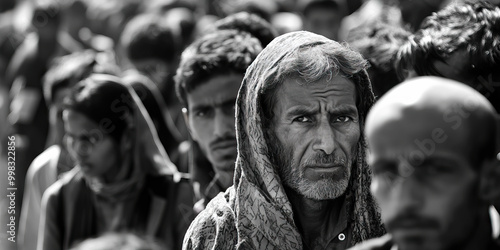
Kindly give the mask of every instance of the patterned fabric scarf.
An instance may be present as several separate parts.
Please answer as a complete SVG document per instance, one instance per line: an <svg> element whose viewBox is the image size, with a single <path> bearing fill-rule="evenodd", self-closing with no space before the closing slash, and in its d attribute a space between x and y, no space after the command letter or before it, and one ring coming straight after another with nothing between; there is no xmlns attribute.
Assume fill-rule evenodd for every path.
<svg viewBox="0 0 500 250"><path fill-rule="evenodd" d="M238 146L238 156L236 164L234 184L235 194L229 201L234 210L238 239L237 249L302 249L302 238L293 219L292 206L286 194L277 170L269 157L269 150L265 138L265 132L263 128L262 97L267 90L276 87L276 78L281 75L280 65L300 49L308 46L312 47L321 44L334 42L323 37L307 32L293 32L276 38L257 58L248 69L237 98L236 123ZM369 168L365 160L365 143L363 138L359 141L357 161L353 165L350 182L346 192L347 207L349 224L353 233L353 245L358 242L383 235L385 231L381 223L377 205L369 192L371 180ZM365 93L366 107L357 107L362 122L369 108L373 104L374 99L367 73L364 71L358 72L356 88L361 89L361 93ZM361 131L364 123L360 122Z"/></svg>

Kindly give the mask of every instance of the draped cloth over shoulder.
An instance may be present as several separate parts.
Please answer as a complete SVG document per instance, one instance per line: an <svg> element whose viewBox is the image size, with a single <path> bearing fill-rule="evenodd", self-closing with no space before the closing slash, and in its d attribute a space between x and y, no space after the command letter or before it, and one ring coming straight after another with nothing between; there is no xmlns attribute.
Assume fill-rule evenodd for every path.
<svg viewBox="0 0 500 250"><path fill-rule="evenodd" d="M154 161L152 165L154 167L150 171L168 175L173 177L173 179L177 182L186 175L179 172L176 166L171 161L159 137L152 120L136 92L131 86L127 86L136 105L135 106L134 114L138 114L135 119L137 132L136 154L140 154L147 159L153 159ZM135 157L140 162L141 157ZM158 94L153 92L154 95Z"/></svg>
<svg viewBox="0 0 500 250"><path fill-rule="evenodd" d="M278 174L277 169L270 160L263 125L263 116L261 102L264 93L268 90L276 87L278 76L282 78L279 66L284 59L301 49L333 41L307 32L293 32L281 36L272 41L248 69L238 94L236 113L236 125L238 148L234 184L226 193L215 198L191 225L184 240L184 249L227 249L219 246L225 246L234 241L234 249L303 249L302 239L294 219L292 207ZM382 235L384 231L375 201L370 194L370 172L365 160L365 144L362 138L359 143L357 160L353 164L350 181L346 193L348 224L352 233L352 245L364 240ZM373 104L374 98L366 71L361 73L362 83L355 87L364 88L369 95L360 98L367 98L369 105ZM227 225L232 223L236 233L225 234ZM367 109L359 111L360 116L365 116L369 108L363 107ZM214 234L203 240L212 230ZM290 43L292 39L301 41ZM275 49L280 47L288 49Z"/></svg>
<svg viewBox="0 0 500 250"><path fill-rule="evenodd" d="M123 156L122 165L116 181L112 183L104 184L97 178L85 176L92 190L97 194L106 198L116 200L122 199L133 194L138 191L143 184L144 176L148 174L153 176L158 175L165 175L172 176L175 182L179 182L182 176L175 165L170 160L168 155L159 138L153 122L142 102L134 89L129 85L123 85L128 89L131 99L122 98L116 102L129 102L132 109L132 117L127 116L120 119L128 119L129 127L133 133L133 146L130 153L122 152ZM121 79L114 76L102 74L95 74L90 77L96 81L108 81L121 82Z"/></svg>

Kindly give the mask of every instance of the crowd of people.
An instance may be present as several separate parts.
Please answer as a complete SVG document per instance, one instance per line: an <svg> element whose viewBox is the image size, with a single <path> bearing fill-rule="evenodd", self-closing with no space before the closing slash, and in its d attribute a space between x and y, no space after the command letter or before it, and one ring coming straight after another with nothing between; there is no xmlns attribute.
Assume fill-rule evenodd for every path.
<svg viewBox="0 0 500 250"><path fill-rule="evenodd" d="M0 224L15 223L14 230L0 233L0 248L25 250L198 249L312 249L489 250L500 249L500 150L500 1L470 0L141 0L2 0L0 7L0 72L1 160L2 190L16 190L15 207L6 193L0 199ZM8 163L8 138L15 143L15 165ZM15 168L15 181L7 186L7 166Z"/></svg>

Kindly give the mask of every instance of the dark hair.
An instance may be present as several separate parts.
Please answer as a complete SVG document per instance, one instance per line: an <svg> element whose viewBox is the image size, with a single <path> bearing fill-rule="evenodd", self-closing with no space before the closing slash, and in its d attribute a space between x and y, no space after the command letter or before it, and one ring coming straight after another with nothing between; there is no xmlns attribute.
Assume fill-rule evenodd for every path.
<svg viewBox="0 0 500 250"><path fill-rule="evenodd" d="M262 49L259 41L248 33L234 30L221 30L201 37L192 44L182 53L180 64L175 77L177 95L182 103L186 108L188 104L186 96L191 91L210 78L217 75L232 73L237 73L244 75L247 68L253 61Z"/></svg>
<svg viewBox="0 0 500 250"><path fill-rule="evenodd" d="M340 10L341 6L334 0L308 0L303 4L302 8L302 12L303 16L308 16L310 11L313 9L330 9L336 11Z"/></svg>
<svg viewBox="0 0 500 250"><path fill-rule="evenodd" d="M245 12L238 12L240 13L233 14L215 22L214 25L214 29L221 30L226 30L233 29L250 33L252 35L258 39L261 43L262 47L266 47L278 34L274 27L268 22L259 16L258 15Z"/></svg>
<svg viewBox="0 0 500 250"><path fill-rule="evenodd" d="M50 105L54 100L54 94L59 90L72 87L77 83L90 75L90 74L95 73L111 74L113 75L118 74L119 70L118 66L115 64L114 59L105 53L97 53L91 50L85 50L87 51L76 52L56 59L45 75L43 81L44 95L46 102Z"/></svg>
<svg viewBox="0 0 500 250"><path fill-rule="evenodd" d="M364 26L360 26L349 33L348 42L351 47L362 54L369 62L370 66L367 70L370 76L373 90L376 96L380 96L396 85L401 82L395 68L395 60L397 53L402 45L406 42L411 33L399 26L393 25L377 21Z"/></svg>
<svg viewBox="0 0 500 250"><path fill-rule="evenodd" d="M403 78L406 71L413 69L419 75L431 75L440 76L432 62L445 60L453 53L460 49L465 49L469 55L470 67L467 73L478 76L485 75L498 72L500 61L500 9L489 3L485 2L470 2L463 4L453 4L425 19L422 24L421 29L417 31L401 49L398 54L399 67L398 72Z"/></svg>
<svg viewBox="0 0 500 250"><path fill-rule="evenodd" d="M120 40L125 50L127 55L130 60L137 60L155 58L167 63L173 61L177 55L177 49L179 46L176 42L176 38L174 34L167 24L163 21L161 17L155 14L149 13L137 16L128 22L123 32Z"/></svg>
<svg viewBox="0 0 500 250"><path fill-rule="evenodd" d="M78 83L73 89L71 93L64 101L63 106L65 110L71 110L83 114L88 118L93 121L101 127L107 126L110 129L104 129L104 133L110 136L118 143L120 142L123 134L130 125L129 123L133 113L132 98L126 86L121 82L120 78L102 74L95 74Z"/></svg>

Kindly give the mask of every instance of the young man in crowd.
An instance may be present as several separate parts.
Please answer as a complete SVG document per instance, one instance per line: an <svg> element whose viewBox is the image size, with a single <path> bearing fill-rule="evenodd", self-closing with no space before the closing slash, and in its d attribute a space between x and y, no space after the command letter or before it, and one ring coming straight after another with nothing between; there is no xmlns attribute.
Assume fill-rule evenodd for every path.
<svg viewBox="0 0 500 250"><path fill-rule="evenodd" d="M177 74L175 78L177 94L183 106L185 120L194 143L191 150L191 163L190 170L196 196L200 201L196 209L199 213L207 202L220 192L225 190L233 184L234 165L236 160L235 114L234 107L238 91L246 69L262 49L259 41L247 33L234 30L221 30L201 37L192 44L183 52ZM208 158L208 162L201 159Z"/></svg>
<svg viewBox="0 0 500 250"><path fill-rule="evenodd" d="M43 193L47 188L58 180L60 175L68 171L74 167L74 162L70 157L63 141L64 131L62 116L62 104L65 97L69 94L72 87L93 73L99 73L118 74L118 68L112 59L104 53L98 53L87 50L58 58L45 75L43 82L43 89L45 101L48 105L49 111L49 147L36 157L28 169L26 176L23 201L23 205L20 217L19 234L18 245L20 249L32 250L36 249L37 244L39 220Z"/></svg>

